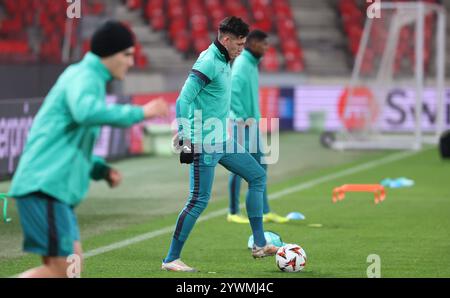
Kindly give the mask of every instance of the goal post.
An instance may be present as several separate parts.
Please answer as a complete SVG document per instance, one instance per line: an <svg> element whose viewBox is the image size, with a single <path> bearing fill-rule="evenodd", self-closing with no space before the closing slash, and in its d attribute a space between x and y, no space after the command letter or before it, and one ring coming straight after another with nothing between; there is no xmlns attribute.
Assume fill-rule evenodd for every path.
<svg viewBox="0 0 450 298"><path fill-rule="evenodd" d="M346 99L343 114L346 121L340 130L336 134L332 147L339 150L354 149L392 149L419 150L424 143L436 143L445 128L444 119L445 106L444 97L445 82L446 12L440 5L421 2L381 2L380 18L367 18L363 29L350 81L346 89ZM407 126L399 127L388 121L390 116L388 107L393 105L392 93L399 90L408 95L412 112ZM432 119L426 122L423 113Z"/></svg>

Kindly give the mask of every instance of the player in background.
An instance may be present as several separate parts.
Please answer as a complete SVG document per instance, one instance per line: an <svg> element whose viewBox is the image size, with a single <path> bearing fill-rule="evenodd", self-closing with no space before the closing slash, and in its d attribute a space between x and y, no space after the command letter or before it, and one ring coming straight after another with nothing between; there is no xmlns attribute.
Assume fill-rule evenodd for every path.
<svg viewBox="0 0 450 298"><path fill-rule="evenodd" d="M259 123L261 116L259 104L259 71L258 66L268 48L267 34L259 30L254 30L248 35L244 51L234 62L232 68L232 84L231 107L231 125L235 142L243 146L267 172L267 165L264 161L264 154L262 148L261 135L259 129ZM235 173L231 173L229 180L229 193L230 197L229 212L227 219L229 222L242 223L249 223L248 219L240 214L239 205L239 201L242 178ZM267 193L265 188L263 196L263 222L287 223L290 220L270 211Z"/></svg>
<svg viewBox="0 0 450 298"><path fill-rule="evenodd" d="M168 253L162 264L162 270L192 272L197 270L183 263L180 258L182 249L197 219L206 207L210 197L214 176L215 167L219 164L242 177L249 183L249 193L246 203L250 224L255 241L251 254L256 258L274 255L278 248L265 242L263 227L263 194L266 182L266 175L264 170L248 152L228 137L227 123L230 111L231 93L231 72L230 61L238 56L242 52L249 30L247 24L237 17L228 17L222 21L219 27L218 37L199 57L192 69L182 89L177 102L177 118L179 126L179 132L173 143L184 150L180 153L180 162L190 164L190 194L186 205L179 215ZM210 134L218 131L216 127L221 127L220 133L216 133L214 138L209 138Z"/></svg>
<svg viewBox="0 0 450 298"><path fill-rule="evenodd" d="M77 220L73 209L80 204L85 197L88 190L90 177L94 180L106 180L112 189L121 183L121 174L106 164L104 160L93 156L93 150L102 125L108 125L118 127L128 127L145 119L168 115L168 105L161 99L155 100L142 107L129 105L106 105L105 99L107 82L113 79L123 80L130 67L134 65L134 37L132 32L119 21L107 21L95 32L91 41L91 49L80 62L70 66L63 72L47 96L34 121L10 189L9 196L15 198L24 236L24 251L42 255L43 265L21 274L20 277L67 277L68 262L66 257L76 254L81 262L82 251Z"/></svg>

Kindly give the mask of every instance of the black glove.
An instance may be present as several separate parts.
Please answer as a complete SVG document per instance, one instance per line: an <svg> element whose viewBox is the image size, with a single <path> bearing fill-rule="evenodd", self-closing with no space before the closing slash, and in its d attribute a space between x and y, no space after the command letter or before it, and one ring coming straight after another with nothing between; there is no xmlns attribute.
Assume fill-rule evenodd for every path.
<svg viewBox="0 0 450 298"><path fill-rule="evenodd" d="M183 139L179 137L181 136L177 133L174 137L172 141L173 142L172 144L175 152L180 153L180 163L185 164L189 164L193 163L194 157L194 147L189 139Z"/></svg>
<svg viewBox="0 0 450 298"><path fill-rule="evenodd" d="M179 144L181 150L180 155L180 163L183 164L192 164L194 159L194 146L188 141L181 140L180 139Z"/></svg>

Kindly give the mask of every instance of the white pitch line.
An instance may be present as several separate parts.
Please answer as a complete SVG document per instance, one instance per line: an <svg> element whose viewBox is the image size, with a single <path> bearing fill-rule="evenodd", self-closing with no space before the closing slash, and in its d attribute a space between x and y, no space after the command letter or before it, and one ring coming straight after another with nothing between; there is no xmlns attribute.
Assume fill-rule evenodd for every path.
<svg viewBox="0 0 450 298"><path fill-rule="evenodd" d="M418 151L409 151L390 155L387 157L365 163L348 169L303 183L294 186L269 195L269 200L275 200L287 195L305 190L326 182L327 182L373 168L382 165L403 159L409 157L418 153ZM112 251L160 236L165 234L172 233L174 229L174 226L168 226L157 230L121 241L117 242L88 251L82 255L85 259ZM201 222L224 215L228 212L228 208L224 208L207 214L199 218L196 222ZM245 204L240 204L242 208Z"/></svg>

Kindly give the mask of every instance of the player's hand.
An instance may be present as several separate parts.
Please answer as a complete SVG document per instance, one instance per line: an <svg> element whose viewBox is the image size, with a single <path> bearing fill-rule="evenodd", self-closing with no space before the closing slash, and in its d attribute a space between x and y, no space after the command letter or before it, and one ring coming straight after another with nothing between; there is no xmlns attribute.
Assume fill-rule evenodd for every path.
<svg viewBox="0 0 450 298"><path fill-rule="evenodd" d="M143 106L144 111L144 115L146 119L158 117L167 117L169 114L169 106L166 101L162 98L161 97L151 101Z"/></svg>
<svg viewBox="0 0 450 298"><path fill-rule="evenodd" d="M178 153L182 152L183 151L186 153L190 153L191 149L191 141L188 139L181 139L179 133L176 133L172 139L172 146L175 152Z"/></svg>
<svg viewBox="0 0 450 298"><path fill-rule="evenodd" d="M180 141L179 134L177 133L173 136L172 141L172 148L175 153L180 153L181 151Z"/></svg>
<svg viewBox="0 0 450 298"><path fill-rule="evenodd" d="M106 178L106 180L110 188L115 188L120 185L120 184L122 180L122 176L118 170L111 168Z"/></svg>

